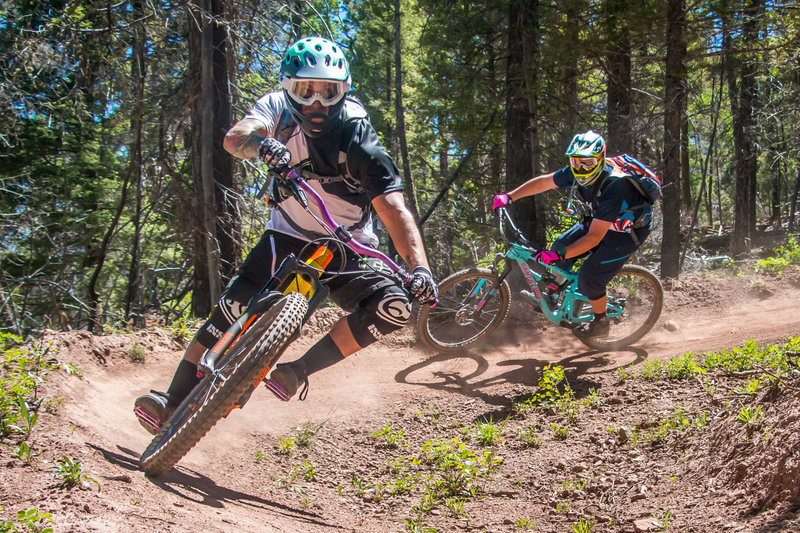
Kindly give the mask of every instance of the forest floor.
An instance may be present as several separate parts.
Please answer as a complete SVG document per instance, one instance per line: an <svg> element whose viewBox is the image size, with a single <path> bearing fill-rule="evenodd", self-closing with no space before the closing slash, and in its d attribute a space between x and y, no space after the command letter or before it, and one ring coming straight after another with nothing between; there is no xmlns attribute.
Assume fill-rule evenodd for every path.
<svg viewBox="0 0 800 533"><path fill-rule="evenodd" d="M50 515L54 532L273 532L528 531L562 533L666 531L697 532L800 532L800 379L784 379L749 396L737 391L762 372L709 373L694 379L646 378L656 364L691 353L698 355L744 346L780 344L800 334L800 271L792 266L779 276L710 272L667 283L664 312L654 330L632 348L612 353L590 352L565 329L549 325L527 306L515 306L506 325L483 346L455 356L432 353L419 346L410 327L313 376L307 400L282 403L261 387L246 406L219 423L172 471L151 480L138 469L138 457L151 439L132 415L133 400L148 389L165 390L184 348L171 331L153 328L128 334L94 336L85 331L49 332L38 343L51 342L47 356L62 365L39 386L39 419L27 440L32 450L30 465L12 455L24 438L5 437L0 448L0 521L9 531L24 530L18 510ZM563 368L565 379L554 396L572 391L574 399L546 408L530 406L549 364ZM328 329L338 311L325 307L283 358L295 359ZM743 406L763 409L749 424L737 423ZM67 457L79 482L72 490L63 485Z"/></svg>

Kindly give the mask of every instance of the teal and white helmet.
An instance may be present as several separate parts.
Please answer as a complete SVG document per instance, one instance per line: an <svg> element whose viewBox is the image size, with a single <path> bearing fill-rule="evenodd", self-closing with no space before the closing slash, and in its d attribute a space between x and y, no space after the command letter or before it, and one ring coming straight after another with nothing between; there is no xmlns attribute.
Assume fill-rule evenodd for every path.
<svg viewBox="0 0 800 533"><path fill-rule="evenodd" d="M319 137L330 131L339 119L344 103L344 96L351 86L351 79L349 65L340 47L329 40L319 37L308 37L298 41L289 48L281 64L280 73L280 80L289 105L291 114L305 134L313 138ZM303 106L312 106L316 101L327 108L327 113L315 112L303 113Z"/></svg>
<svg viewBox="0 0 800 533"><path fill-rule="evenodd" d="M569 158L571 171L577 183L581 186L586 187L594 183L604 169L605 164L606 144L604 138L596 132L589 130L589 131L575 135L572 140L565 154Z"/></svg>

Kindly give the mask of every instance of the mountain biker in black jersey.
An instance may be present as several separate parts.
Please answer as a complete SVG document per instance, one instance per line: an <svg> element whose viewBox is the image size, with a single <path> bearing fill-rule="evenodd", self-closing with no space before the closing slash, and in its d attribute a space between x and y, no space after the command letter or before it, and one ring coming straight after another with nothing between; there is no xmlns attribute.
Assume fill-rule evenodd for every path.
<svg viewBox="0 0 800 533"><path fill-rule="evenodd" d="M589 214L557 238L549 248L536 255L537 262L545 264L566 260L568 267L584 254L589 256L580 267L578 282L579 291L590 300L594 316L593 320L574 330L576 335L592 338L601 338L608 335L610 326L606 313L606 285L621 269L631 254L636 251L651 231L652 208L643 200L642 195L628 179L613 179L622 177L606 162L606 143L602 136L591 130L574 136L565 154L569 159L569 166L548 174L535 177L509 192L496 195L493 201L493 210L504 207L521 198L556 188L572 188L572 192L587 206Z"/></svg>
<svg viewBox="0 0 800 533"><path fill-rule="evenodd" d="M338 45L321 37L308 37L293 43L280 64L281 90L261 96L249 113L229 130L223 143L226 150L240 159L258 158L279 172L291 166L299 168L310 185L320 194L335 220L345 226L357 241L373 246L379 244L372 227L372 210L380 217L400 255L413 271L408 291L423 304L435 301L438 289L430 271L420 233L403 199L403 185L396 166L382 145L361 102L346 94L352 85L348 62ZM198 382L196 363L216 342L241 313L251 297L259 291L289 253L298 253L308 241L322 236L322 228L294 198L283 198L273 179L268 193L275 202L265 233L243 262L210 316L189 344L166 393L153 391L136 399L135 405L163 423ZM339 320L327 334L296 361L276 365L265 384L278 397L287 402L304 383L300 398L307 392L308 376L340 361L383 336L404 327L411 314L408 294L393 278L377 270L365 268L359 257L347 250L345 272L327 281L331 299L351 314ZM158 432L140 417L141 424L152 433Z"/></svg>

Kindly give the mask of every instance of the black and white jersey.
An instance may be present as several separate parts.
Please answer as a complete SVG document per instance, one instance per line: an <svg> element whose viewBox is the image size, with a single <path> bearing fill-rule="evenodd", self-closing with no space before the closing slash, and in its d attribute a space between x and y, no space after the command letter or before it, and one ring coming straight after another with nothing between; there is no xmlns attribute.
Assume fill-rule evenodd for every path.
<svg viewBox="0 0 800 533"><path fill-rule="evenodd" d="M329 134L317 139L307 138L291 117L284 92L278 91L261 97L245 118L262 121L271 136L283 142L292 155L291 164L302 170L310 186L319 193L336 221L352 232L355 240L375 247L379 242L372 228L371 201L378 196L403 189L402 181L395 163L383 147L363 106L356 99L348 97L342 110L342 120ZM318 222L302 208L296 200L289 198L280 203L281 209L273 209L267 228L307 240L325 233ZM309 208L318 215L317 207L310 203Z"/></svg>

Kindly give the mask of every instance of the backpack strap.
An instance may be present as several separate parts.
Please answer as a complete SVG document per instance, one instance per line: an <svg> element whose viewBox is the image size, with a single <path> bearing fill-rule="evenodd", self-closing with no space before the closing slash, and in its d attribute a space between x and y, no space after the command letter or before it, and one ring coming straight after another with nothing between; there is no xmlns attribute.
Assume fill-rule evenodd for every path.
<svg viewBox="0 0 800 533"><path fill-rule="evenodd" d="M281 113L272 133L273 138L285 145L288 140L295 132L297 124L291 115L288 108L284 108Z"/></svg>

